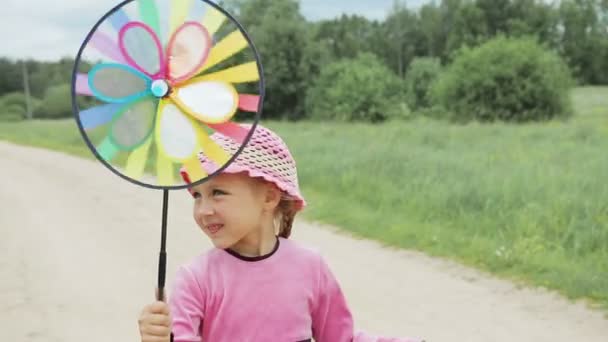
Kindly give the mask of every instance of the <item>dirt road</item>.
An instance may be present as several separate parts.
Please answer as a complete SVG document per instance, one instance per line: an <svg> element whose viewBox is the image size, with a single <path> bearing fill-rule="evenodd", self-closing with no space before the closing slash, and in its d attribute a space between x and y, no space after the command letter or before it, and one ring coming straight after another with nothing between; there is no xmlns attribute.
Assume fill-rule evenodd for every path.
<svg viewBox="0 0 608 342"><path fill-rule="evenodd" d="M162 192L138 187L117 177L96 161L84 160L58 153L0 142L0 341L67 342L138 341L136 319L142 306L153 299L160 231ZM354 313L358 328L373 333L390 336L423 336L430 342L523 342L527 341L568 342L608 342L608 322L602 313L591 311L581 304L572 304L555 295L540 290L520 289L508 282L495 279L464 267L415 252L386 249L373 242L354 239L344 234L299 220L294 229L294 239L317 248L325 255L342 285ZM198 231L191 217L191 200L185 191L170 193L168 249L168 287L176 266L210 247L204 235Z"/></svg>

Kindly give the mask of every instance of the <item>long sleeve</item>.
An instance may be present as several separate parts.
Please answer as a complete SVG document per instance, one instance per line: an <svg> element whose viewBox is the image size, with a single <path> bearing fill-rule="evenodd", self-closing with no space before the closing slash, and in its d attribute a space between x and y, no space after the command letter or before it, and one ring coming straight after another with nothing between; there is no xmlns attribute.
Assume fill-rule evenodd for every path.
<svg viewBox="0 0 608 342"><path fill-rule="evenodd" d="M315 296L312 313L312 330L315 341L320 342L349 342L353 340L353 320L352 315L348 307L343 293L339 285L324 259L319 257L320 265L317 286L315 289Z"/></svg>
<svg viewBox="0 0 608 342"><path fill-rule="evenodd" d="M203 321L205 309L204 293L200 286L190 271L185 267L181 267L177 270L169 303L172 319L172 327L173 337L172 341L177 342L201 342L200 328Z"/></svg>
<svg viewBox="0 0 608 342"><path fill-rule="evenodd" d="M324 259L320 257L320 271L315 303L313 307L312 319L313 325L312 329L315 341L320 342L423 342L422 340L410 338L390 338L374 336L362 331L355 332L353 325L353 320L352 315L348 307L343 293L336 279Z"/></svg>

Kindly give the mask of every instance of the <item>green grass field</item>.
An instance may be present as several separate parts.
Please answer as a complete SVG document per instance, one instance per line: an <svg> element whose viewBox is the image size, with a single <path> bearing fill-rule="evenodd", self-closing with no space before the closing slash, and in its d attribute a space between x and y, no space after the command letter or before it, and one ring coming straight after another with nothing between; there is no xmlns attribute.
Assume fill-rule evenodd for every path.
<svg viewBox="0 0 608 342"><path fill-rule="evenodd" d="M449 257L505 277L558 290L570 298L586 298L608 310L608 157L608 88L578 88L572 93L577 115L569 121L522 125L490 124L451 125L447 123L422 120L373 126L364 124L264 123L284 136L297 160L301 185L310 205L304 215L310 219L337 225L360 236L379 240L389 245L420 250L433 255ZM61 150L81 156L93 158L82 141L73 119L53 122L0 123L0 139L31 145Z"/></svg>

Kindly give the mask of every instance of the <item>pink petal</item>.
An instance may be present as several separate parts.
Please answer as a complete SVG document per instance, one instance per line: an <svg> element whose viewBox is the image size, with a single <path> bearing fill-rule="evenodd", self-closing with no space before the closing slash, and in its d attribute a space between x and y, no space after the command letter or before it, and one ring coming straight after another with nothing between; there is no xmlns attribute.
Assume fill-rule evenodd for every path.
<svg viewBox="0 0 608 342"><path fill-rule="evenodd" d="M167 52L168 58L167 62L168 74L169 79L175 83L179 83L189 79L198 72L205 62L209 54L212 44L212 39L206 28L197 22L186 22L177 29L169 41Z"/></svg>

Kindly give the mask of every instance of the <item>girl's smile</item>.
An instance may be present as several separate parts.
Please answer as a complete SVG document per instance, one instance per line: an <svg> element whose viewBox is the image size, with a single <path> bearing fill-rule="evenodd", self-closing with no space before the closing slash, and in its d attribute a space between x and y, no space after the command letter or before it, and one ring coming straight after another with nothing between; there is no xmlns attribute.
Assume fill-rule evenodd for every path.
<svg viewBox="0 0 608 342"><path fill-rule="evenodd" d="M276 208L281 196L280 191L262 180L253 178L244 173L222 173L203 183L191 188L194 198L193 215L197 224L217 248L230 249L244 255L254 255L266 252L266 246L274 246L275 236L274 220Z"/></svg>

